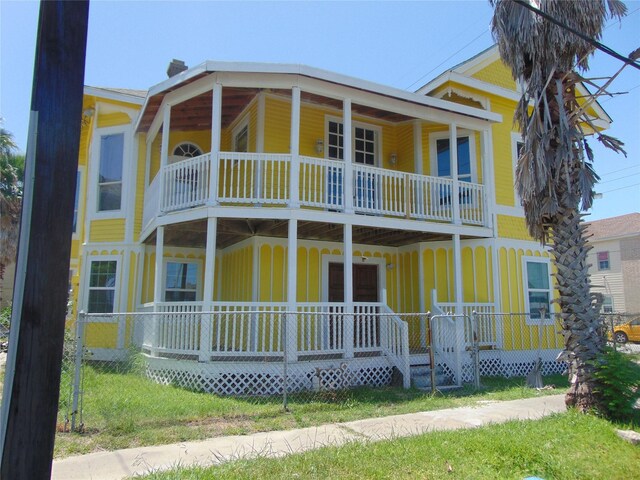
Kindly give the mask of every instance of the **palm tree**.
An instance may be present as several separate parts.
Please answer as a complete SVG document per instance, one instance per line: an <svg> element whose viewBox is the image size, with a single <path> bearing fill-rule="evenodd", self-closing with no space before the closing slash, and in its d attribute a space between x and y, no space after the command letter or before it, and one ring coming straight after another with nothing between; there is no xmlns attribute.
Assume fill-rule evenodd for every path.
<svg viewBox="0 0 640 480"><path fill-rule="evenodd" d="M524 145L516 168L516 185L522 200L527 225L532 236L543 243L550 243L555 269L556 287L558 291L565 348L558 360L567 361L570 384L565 403L584 411L597 407L600 403L591 362L604 350L605 341L599 330L599 304L590 294L587 255L589 250L581 211L591 208L594 184L599 180L592 167L593 155L585 137L587 133L593 134L609 148L624 153L621 142L598 131L591 123L585 111L585 104L594 101L590 99L579 102L576 96L576 84L585 80L577 74L576 69L587 71L589 57L595 49L591 44L512 0L489 0L495 9L492 24L492 30L503 60L523 87L523 93L515 114L515 120L521 129ZM593 0L573 1L551 0L526 0L543 12L595 40L600 39L606 19L615 17L619 19L626 14L626 6L619 0Z"/></svg>
<svg viewBox="0 0 640 480"><path fill-rule="evenodd" d="M22 184L24 168L24 159L14 153L17 149L11 133L0 127L0 300L2 300L2 294L1 285L6 267L15 261L17 250L20 217L22 198Z"/></svg>

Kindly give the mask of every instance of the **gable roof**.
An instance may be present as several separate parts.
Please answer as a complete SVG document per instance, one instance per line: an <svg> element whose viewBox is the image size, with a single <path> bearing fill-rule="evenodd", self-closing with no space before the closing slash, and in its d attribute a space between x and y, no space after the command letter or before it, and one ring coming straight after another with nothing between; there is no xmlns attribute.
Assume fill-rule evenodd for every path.
<svg viewBox="0 0 640 480"><path fill-rule="evenodd" d="M587 233L592 235L591 240L599 240L627 236L636 234L640 235L640 213L635 212L628 214L594 221L587 223Z"/></svg>
<svg viewBox="0 0 640 480"><path fill-rule="evenodd" d="M521 92L498 86L473 77L478 71L496 61L501 61L499 50L497 44L494 45L484 50L464 61L445 71L418 89L416 93L427 95L440 86L450 81L462 84L479 90L483 90L515 101L519 101L521 97ZM613 121L596 99L592 106L599 119L609 124ZM578 83L576 87L579 93L584 96L591 93L583 83ZM600 125L603 127L609 126L607 125Z"/></svg>

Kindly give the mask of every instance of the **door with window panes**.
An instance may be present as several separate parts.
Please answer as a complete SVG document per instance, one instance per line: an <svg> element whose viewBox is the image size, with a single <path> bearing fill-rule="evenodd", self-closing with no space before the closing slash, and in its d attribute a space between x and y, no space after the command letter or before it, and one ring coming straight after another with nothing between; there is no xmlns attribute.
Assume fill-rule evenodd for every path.
<svg viewBox="0 0 640 480"><path fill-rule="evenodd" d="M354 172L354 206L356 210L376 210L379 204L378 195L380 190L377 184L377 179L374 173L360 170L356 168ZM355 164L375 166L377 157L377 144L378 140L376 130L362 126L355 126L353 130L353 153L352 157ZM335 121L328 121L328 158L336 160L344 160L344 138L343 123ZM327 183L327 202L331 205L342 206L343 183L342 170L337 168L330 168Z"/></svg>

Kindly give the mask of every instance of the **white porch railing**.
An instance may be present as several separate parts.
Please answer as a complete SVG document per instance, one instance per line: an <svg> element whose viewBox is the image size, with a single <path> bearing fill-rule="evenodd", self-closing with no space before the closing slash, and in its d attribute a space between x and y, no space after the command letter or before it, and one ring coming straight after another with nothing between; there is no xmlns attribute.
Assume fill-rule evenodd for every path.
<svg viewBox="0 0 640 480"><path fill-rule="evenodd" d="M380 310L381 314L380 318L381 340L382 353L389 359L390 363L398 369L403 374L403 384L404 388L410 388L410 358L408 324L397 315L386 305L381 305Z"/></svg>
<svg viewBox="0 0 640 480"><path fill-rule="evenodd" d="M221 152L187 159L165 166L145 191L144 224L160 212L170 212L214 202L225 204L256 205L288 205L292 197L291 187L298 188L298 198L302 207L342 211L345 205L344 196L348 193L352 195L356 212L450 223L454 221L452 203L454 185L452 179L407 173L359 164L353 164L353 182L348 190L345 185L344 162L312 157L301 156L297 185L291 185L290 171L292 155L285 154L231 152ZM483 185L459 182L460 219L463 224L482 225L486 224L486 211ZM209 181L211 169L217 169L217 187L210 188Z"/></svg>
<svg viewBox="0 0 640 480"><path fill-rule="evenodd" d="M462 312L457 312L457 303L451 302L437 302L437 298L435 290L432 293L432 305L436 306L437 310L435 313L440 313L445 314L449 313L454 314L460 314L465 316L465 344L469 347L473 342L471 321L473 312L483 315L476 316L478 341L480 346L489 347L497 347L501 346L501 326L496 320L495 316L486 314L494 313L495 309L493 303L462 303Z"/></svg>
<svg viewBox="0 0 640 480"><path fill-rule="evenodd" d="M219 152L218 157L219 171L217 195L217 200L223 203L276 204L286 204L290 198L289 185L289 170L292 156L288 154Z"/></svg>
<svg viewBox="0 0 640 480"><path fill-rule="evenodd" d="M143 211L143 227L147 225L153 218L157 216L160 211L160 175L157 174L145 192Z"/></svg>
<svg viewBox="0 0 640 480"><path fill-rule="evenodd" d="M209 198L209 170L211 167L211 154L206 154L188 159L165 166L162 179L163 186L162 199L162 207L163 211L169 211L182 209L204 204Z"/></svg>

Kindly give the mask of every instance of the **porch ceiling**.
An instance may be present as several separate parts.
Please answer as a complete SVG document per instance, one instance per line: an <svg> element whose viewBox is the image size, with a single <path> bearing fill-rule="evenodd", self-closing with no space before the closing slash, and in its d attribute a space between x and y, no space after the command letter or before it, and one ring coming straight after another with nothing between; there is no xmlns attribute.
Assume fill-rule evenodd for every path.
<svg viewBox="0 0 640 480"><path fill-rule="evenodd" d="M225 248L253 236L287 238L288 230L288 221L283 219L246 219L218 218L216 244L217 248ZM353 242L359 244L396 247L409 245L420 242L450 240L451 236L442 234L368 227L354 225L352 233ZM165 245L174 247L205 248L206 242L207 220L202 220L165 226ZM312 240L336 242L342 242L343 236L343 225L324 222L298 221L298 238L302 240ZM155 232L146 239L147 244L155 245Z"/></svg>
<svg viewBox="0 0 640 480"><path fill-rule="evenodd" d="M212 105L212 91L203 94L171 107L171 130L179 131L211 129ZM225 129L237 118L261 89L250 88L223 87L222 92L222 125ZM159 109L166 94L201 77L195 77L188 81L154 96L149 99L139 125L139 131L146 132L151 125ZM353 103L352 108L354 114L392 122L401 122L413 119L409 116ZM303 102L329 107L341 111L343 107L341 100L303 91L300 96ZM285 97L291 97L291 91L283 89L266 89L264 90Z"/></svg>

